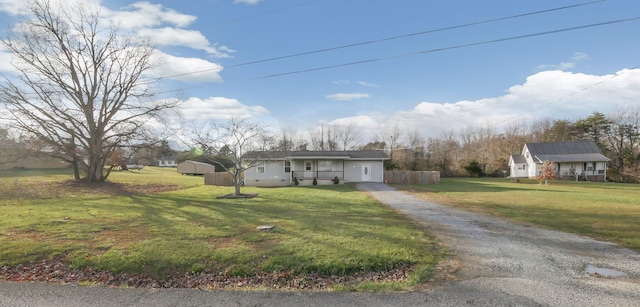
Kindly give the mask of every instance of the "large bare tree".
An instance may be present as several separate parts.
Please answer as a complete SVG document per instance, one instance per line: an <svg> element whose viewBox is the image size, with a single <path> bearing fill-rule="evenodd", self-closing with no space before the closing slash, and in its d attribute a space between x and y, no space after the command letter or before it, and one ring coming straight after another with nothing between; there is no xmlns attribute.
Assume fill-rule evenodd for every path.
<svg viewBox="0 0 640 307"><path fill-rule="evenodd" d="M29 5L31 18L19 24L15 31L2 41L5 46L14 56L13 64L18 76L8 78L0 88L2 95L1 100L12 119L15 127L46 143L57 157L70 162L74 167L77 179L79 169L84 170L88 182L104 181L108 176L105 166L112 152L124 146L131 146L136 138L145 139L145 123L159 119L164 110L175 107L177 100L151 101L150 80L144 78L154 66L152 59L154 51L148 40L122 34L117 28L104 26L98 9L87 5L71 8L63 6L53 6L48 0L36 0Z"/></svg>

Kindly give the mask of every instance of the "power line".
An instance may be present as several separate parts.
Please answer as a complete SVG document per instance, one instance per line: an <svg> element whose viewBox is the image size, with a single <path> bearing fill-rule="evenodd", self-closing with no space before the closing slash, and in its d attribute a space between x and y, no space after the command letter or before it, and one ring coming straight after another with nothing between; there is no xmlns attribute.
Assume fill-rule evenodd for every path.
<svg viewBox="0 0 640 307"><path fill-rule="evenodd" d="M303 52L281 56L263 59L241 63L233 65L227 66L224 68L232 68L285 59L326 52L378 43L413 37L440 32L469 27L502 21L530 16L574 8L585 6L607 1L608 0L597 0L594 1L571 5L536 11L480 21L468 23L452 26L406 34L388 37L379 39L360 42L338 46ZM186 73L160 77L160 79L172 78L218 70L220 68L213 68ZM304 3L297 6L305 5ZM307 3L306 4L312 3L314 1Z"/></svg>
<svg viewBox="0 0 640 307"><path fill-rule="evenodd" d="M567 28L522 35L505 38L470 43L459 45L426 50L392 56L376 58L340 64L313 68L269 75L247 79L252 80L263 79L288 75L324 70L361 64L382 61L392 59L405 57L422 54L439 52L444 51L469 47L496 43L533 37L559 33L594 27L609 25L613 24L640 20L640 17L622 19L598 23Z"/></svg>
<svg viewBox="0 0 640 307"><path fill-rule="evenodd" d="M503 38L471 43L420 51L393 56L376 58L339 64L332 65L313 68L280 73L273 74L247 79L245 81L257 80L304 73L331 69L381 61L423 54L432 53L475 46L484 45L508 41L534 37L547 35L571 31L595 27L603 26L620 23L640 20L640 17L635 17L633 18L629 18L603 22L579 26L547 31L534 33ZM208 86L207 84L202 86L191 87L187 89L203 88ZM185 89L176 89L178 90L165 91L160 93L180 91Z"/></svg>

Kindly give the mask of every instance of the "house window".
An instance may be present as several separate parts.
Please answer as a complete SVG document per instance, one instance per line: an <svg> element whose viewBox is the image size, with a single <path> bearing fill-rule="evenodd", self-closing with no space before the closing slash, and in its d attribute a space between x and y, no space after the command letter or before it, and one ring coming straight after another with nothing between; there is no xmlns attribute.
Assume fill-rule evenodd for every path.
<svg viewBox="0 0 640 307"><path fill-rule="evenodd" d="M284 161L284 172L286 173L290 173L291 171L291 162L289 161Z"/></svg>
<svg viewBox="0 0 640 307"><path fill-rule="evenodd" d="M331 171L332 169L332 161L318 161L318 171Z"/></svg>
<svg viewBox="0 0 640 307"><path fill-rule="evenodd" d="M266 163L262 162L257 165L257 173L265 173L265 164Z"/></svg>
<svg viewBox="0 0 640 307"><path fill-rule="evenodd" d="M312 162L310 161L306 161L305 164L305 170L308 171L312 171Z"/></svg>

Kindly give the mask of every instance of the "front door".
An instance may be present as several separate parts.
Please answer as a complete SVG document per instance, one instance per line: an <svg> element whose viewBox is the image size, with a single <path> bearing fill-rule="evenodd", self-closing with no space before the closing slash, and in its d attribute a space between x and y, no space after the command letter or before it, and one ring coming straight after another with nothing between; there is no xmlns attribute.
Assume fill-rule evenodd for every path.
<svg viewBox="0 0 640 307"><path fill-rule="evenodd" d="M363 164L362 167L362 181L365 182L371 181L371 164Z"/></svg>
<svg viewBox="0 0 640 307"><path fill-rule="evenodd" d="M304 164L304 177L307 178L312 178L313 176L313 169L312 165L313 165L312 161L305 161Z"/></svg>

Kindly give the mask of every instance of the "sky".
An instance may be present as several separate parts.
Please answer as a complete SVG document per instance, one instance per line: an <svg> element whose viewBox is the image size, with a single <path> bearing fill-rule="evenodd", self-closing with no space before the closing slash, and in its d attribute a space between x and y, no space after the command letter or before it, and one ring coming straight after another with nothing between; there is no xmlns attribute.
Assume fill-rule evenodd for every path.
<svg viewBox="0 0 640 307"><path fill-rule="evenodd" d="M425 139L479 127L489 127L497 131L513 125L528 124L543 118L574 120L587 117L594 112L610 113L620 108L640 106L640 39L640 0L577 0L565 1L459 0L437 1L409 0L200 0L180 1L158 0L141 1L121 0L51 0L57 3L91 2L101 7L102 16L130 33L151 38L157 48L161 65L156 72L163 79L158 91L159 97L179 98L182 102L180 122L209 120L224 121L233 116L242 116L263 124L275 132L285 129L302 133L325 125L352 125L361 131L362 144L371 141L386 127L398 127L403 131L419 131ZM24 11L24 0L0 0L0 35L7 35ZM11 76L10 55L0 46L0 75Z"/></svg>

